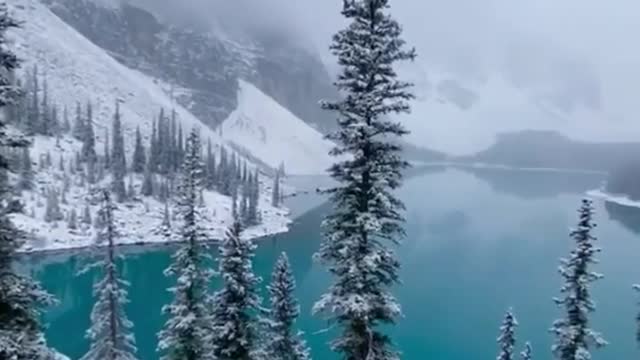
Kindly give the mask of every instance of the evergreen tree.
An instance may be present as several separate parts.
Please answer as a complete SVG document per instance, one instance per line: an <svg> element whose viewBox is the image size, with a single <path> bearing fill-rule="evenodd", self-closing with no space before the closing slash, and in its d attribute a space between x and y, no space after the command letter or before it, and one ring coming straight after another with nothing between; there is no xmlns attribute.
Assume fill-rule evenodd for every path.
<svg viewBox="0 0 640 360"><path fill-rule="evenodd" d="M87 204L86 203L83 209L83 212L81 221L83 224L90 225L93 223L91 215L91 211L89 205Z"/></svg>
<svg viewBox="0 0 640 360"><path fill-rule="evenodd" d="M108 128L105 128L104 143L103 142L104 163L104 168L107 169L111 169L111 155L109 147L109 133Z"/></svg>
<svg viewBox="0 0 640 360"><path fill-rule="evenodd" d="M126 163L124 149L124 142L118 101L116 101L116 111L114 117L112 135L113 136L112 145L113 146L111 160L112 164L112 190L118 202L123 202L126 198L126 190L124 182L124 177L126 173Z"/></svg>
<svg viewBox="0 0 640 360"><path fill-rule="evenodd" d="M61 126L59 122L57 105L53 105L51 108L50 122L51 126L51 131L52 135L56 137L57 142L59 145L59 140L61 132Z"/></svg>
<svg viewBox="0 0 640 360"><path fill-rule="evenodd" d="M64 157L61 153L59 159L58 169L60 172L65 173L65 164Z"/></svg>
<svg viewBox="0 0 640 360"><path fill-rule="evenodd" d="M521 359L524 360L532 360L532 347L530 343L528 341L525 345L525 349L521 352Z"/></svg>
<svg viewBox="0 0 640 360"><path fill-rule="evenodd" d="M255 315L259 309L261 300L259 296L257 287L261 280L253 273L252 264L256 246L250 239L241 239L241 225L238 219L234 219L233 223L229 229L225 238L219 245L218 272L222 280L222 288L213 295L213 350L216 360L248 360L255 359L258 351L258 322Z"/></svg>
<svg viewBox="0 0 640 360"><path fill-rule="evenodd" d="M19 189L24 190L29 190L33 188L34 172L33 172L31 156L30 157L29 147L26 146L21 149L22 153L22 158L20 170L20 176L18 184Z"/></svg>
<svg viewBox="0 0 640 360"><path fill-rule="evenodd" d="M276 172L274 179L274 182L272 190L272 206L275 207L279 207L281 198L280 197L281 193L280 188L280 173Z"/></svg>
<svg viewBox="0 0 640 360"><path fill-rule="evenodd" d="M293 294L296 286L288 259L285 253L282 253L275 266L272 276L271 284L267 287L270 297L270 307L266 324L267 330L264 349L267 358L271 360L306 360L310 359L310 352L302 338L302 332L296 332L294 328L295 322L300 312L300 307Z"/></svg>
<svg viewBox="0 0 640 360"><path fill-rule="evenodd" d="M125 307L128 302L127 288L130 284L121 278L116 265L115 242L117 235L113 213L114 208L108 192L104 191L101 209L98 216L102 218L103 225L100 239L107 242L105 249L104 259L97 265L103 267L103 279L94 284L93 294L97 299L91 313L91 326L86 336L91 342L89 351L80 360L136 360L135 354L136 350L134 336L132 332L133 325L126 315Z"/></svg>
<svg viewBox="0 0 640 360"><path fill-rule="evenodd" d="M45 75L43 82L43 91L42 102L40 106L40 122L38 128L38 132L42 134L50 137L53 133L52 133L49 109L48 92L48 83Z"/></svg>
<svg viewBox="0 0 640 360"><path fill-rule="evenodd" d="M640 346L640 312L638 312L636 316L636 341ZM636 284L632 286L634 290L640 293L640 285Z"/></svg>
<svg viewBox="0 0 640 360"><path fill-rule="evenodd" d="M46 204L44 219L47 223L58 221L64 218L60 209L59 204L58 192L52 189L49 189L47 193Z"/></svg>
<svg viewBox="0 0 640 360"><path fill-rule="evenodd" d="M43 290L40 285L29 277L15 270L14 265L17 260L17 252L25 240L25 234L15 227L10 218L10 209L7 205L11 199L11 190L8 177L8 159L0 151L0 342L0 359L23 360L44 359L52 355L45 345L40 319L41 315L40 308L53 303L52 297ZM2 3L0 7L0 111L4 111L6 107L14 103L23 93L13 85L9 75L14 74L19 66L19 61L13 52L9 50L6 35L7 30L19 27L19 23L9 15L6 4ZM27 142L20 138L7 133L5 119L0 116L0 142L4 147L19 148L27 146Z"/></svg>
<svg viewBox="0 0 640 360"><path fill-rule="evenodd" d="M151 138L149 141L149 163L151 166L151 172L158 172L158 147L159 149L158 140L158 134L157 125L154 119L151 131Z"/></svg>
<svg viewBox="0 0 640 360"><path fill-rule="evenodd" d="M591 234L596 225L592 220L594 211L592 201L588 199L583 199L579 213L579 221L576 229L571 231L570 236L575 242L576 247L572 250L568 259L561 259L561 265L558 270L565 281L561 289L562 298L554 298L555 303L566 311L566 316L555 321L551 330L556 337L552 350L558 360L589 360L591 357L589 349L593 347L598 348L608 344L600 335L589 327L589 314L595 310L595 304L591 298L590 283L602 278L601 274L589 270L590 265L597 263L596 254L602 250L595 246L596 237Z"/></svg>
<svg viewBox="0 0 640 360"><path fill-rule="evenodd" d="M69 133L71 130L71 126L69 118L68 109L69 108L65 105L64 104L63 111L63 117L61 127L61 132L65 134Z"/></svg>
<svg viewBox="0 0 640 360"><path fill-rule="evenodd" d="M190 134L187 144L187 152L183 164L177 202L179 216L181 220L180 236L181 246L172 256L173 262L165 271L165 275L175 277L177 282L170 290L173 294L174 298L171 304L163 307L163 313L169 317L163 329L159 334L159 340L158 350L163 354L162 359L169 360L190 360L211 359L209 348L210 334L208 321L207 294L211 273L206 267L211 261L204 243L207 237L200 225L200 215L196 204L198 194L203 185L202 172L201 147L198 134L195 130Z"/></svg>
<svg viewBox="0 0 640 360"><path fill-rule="evenodd" d="M135 141L135 145L132 164L132 170L137 173L142 173L145 171L146 159L144 144L143 146L140 130L138 126L136 129Z"/></svg>
<svg viewBox="0 0 640 360"><path fill-rule="evenodd" d="M514 348L516 343L515 330L518 325L517 321L513 314L512 310L508 310L506 314L502 324L500 328L500 334L497 339L499 345L500 351L497 360L515 360Z"/></svg>
<svg viewBox="0 0 640 360"><path fill-rule="evenodd" d="M135 192L134 181L132 176L129 176L129 178L127 188L127 199L131 200L135 198Z"/></svg>
<svg viewBox="0 0 640 360"><path fill-rule="evenodd" d="M31 103L28 114L26 130L28 135L32 135L37 134L40 123L40 111L39 92L38 69L36 64L33 68L31 91Z"/></svg>
<svg viewBox="0 0 640 360"><path fill-rule="evenodd" d="M82 116L82 111L80 102L76 102L76 112L72 132L72 136L80 141L84 141L86 134L85 128L85 124L84 120Z"/></svg>
<svg viewBox="0 0 640 360"><path fill-rule="evenodd" d="M141 188L141 194L144 196L153 196L154 194L154 189L153 185L154 183L153 174L151 170L151 162L147 162L145 169L145 171Z"/></svg>
<svg viewBox="0 0 640 360"><path fill-rule="evenodd" d="M92 112L92 107L91 103L87 103L87 116L86 121L83 122L83 126L84 134L82 139L83 143L81 153L81 160L95 164L97 157L95 149L95 135L93 127Z"/></svg>
<svg viewBox="0 0 640 360"><path fill-rule="evenodd" d="M73 208L70 213L68 223L67 225L68 229L72 230L76 230L77 228L77 214L75 208Z"/></svg>
<svg viewBox="0 0 640 360"><path fill-rule="evenodd" d="M401 124L393 120L393 114L409 112L408 100L414 97L409 91L411 84L399 81L393 67L396 62L410 60L416 56L414 50L405 51L405 42L401 38L401 27L387 12L390 0L344 0L342 14L350 23L334 36L331 50L342 69L335 84L343 95L339 102L323 102L322 108L338 113L338 130L328 137L337 144L331 153L339 159L328 171L338 185L329 191L334 209L325 222L326 235L317 256L328 268L335 280L314 307L314 311L324 313L341 328L341 332L331 343L333 350L340 353L343 358L353 360L376 359L397 359L398 355L392 348L390 338L378 328L382 325L392 325L400 314L400 307L390 291L390 287L397 283L399 262L387 244L396 245L403 234L402 202L391 193L401 184L401 170L409 165L401 159L397 138L407 133Z"/></svg>

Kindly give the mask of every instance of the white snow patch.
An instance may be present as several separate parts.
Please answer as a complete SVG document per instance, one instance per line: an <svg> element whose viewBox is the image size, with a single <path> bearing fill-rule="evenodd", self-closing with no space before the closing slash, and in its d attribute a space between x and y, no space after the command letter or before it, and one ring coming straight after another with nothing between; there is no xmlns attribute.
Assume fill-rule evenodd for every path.
<svg viewBox="0 0 640 360"><path fill-rule="evenodd" d="M185 131L189 131L192 127L199 128L204 142L210 139L217 148L221 143L220 137L186 109L175 102L163 88L163 84L138 71L130 69L118 62L63 21L37 0L15 0L9 3L12 12L18 20L23 21L23 26L11 33L12 46L20 58L24 60L22 71L31 71L33 65L37 65L40 73L45 75L49 86L50 96L58 105L68 107L71 119L74 115L76 101L84 105L88 101L93 102L93 110L97 149L101 149L100 145L104 140L105 129L110 129L115 109L115 101L119 101L126 147L128 151L132 150L136 126L140 126L142 135L148 138L151 134L152 124L162 107L168 116L173 108Z"/></svg>
<svg viewBox="0 0 640 360"><path fill-rule="evenodd" d="M631 207L635 207L640 208L640 201L632 200L628 196L620 194L612 194L607 192L602 189L595 189L587 192L588 196L606 201L606 202L610 202L625 206Z"/></svg>
<svg viewBox="0 0 640 360"><path fill-rule="evenodd" d="M99 206L99 202L91 201L93 192L99 187L109 187L110 181L109 175L99 184L90 187L87 183L82 184L79 176L70 175L71 186L66 198L67 204L60 203L61 211L66 219L49 223L44 221L46 193L49 188L61 190L63 186L63 172L59 170L59 156L63 155L67 166L69 160L80 145L76 140L66 137L61 140L60 147L56 146L55 139L39 136L34 139L32 151L32 159L43 158L48 151L52 156L52 166L36 173L33 191L24 191L21 198L25 209L24 214L14 214L13 219L15 224L29 235L29 240L22 250L25 252L82 248L94 245L96 235L94 227L81 222L84 206L89 203L92 219L95 219ZM120 235L118 244L164 243L169 241L161 231L164 208L164 204L155 199L138 195L134 200L117 205L115 217ZM248 238L254 238L287 231L289 223L289 211L284 208L275 208L270 205L271 195L271 179L264 179L261 184L261 193L259 208L263 222L259 225L246 229L242 235ZM211 240L222 239L232 220L232 200L228 197L212 191L205 191L203 197L205 206L201 210L203 224ZM78 221L78 229L73 230L68 228L68 219L73 208L76 212ZM142 175L133 175L135 191L139 194L142 181ZM34 169L39 167L37 159Z"/></svg>
<svg viewBox="0 0 640 360"><path fill-rule="evenodd" d="M240 80L238 94L238 106L222 124L222 136L226 139L247 150L259 159L270 166L276 168L283 161L287 173L299 175L320 174L325 172L332 162L331 158L328 154L333 145L316 130L305 123L264 93L248 82Z"/></svg>

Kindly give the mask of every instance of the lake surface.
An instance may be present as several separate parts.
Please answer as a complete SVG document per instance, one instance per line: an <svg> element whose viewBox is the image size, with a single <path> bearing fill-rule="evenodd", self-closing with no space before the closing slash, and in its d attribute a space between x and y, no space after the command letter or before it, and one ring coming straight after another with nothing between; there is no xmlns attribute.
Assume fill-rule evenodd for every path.
<svg viewBox="0 0 640 360"><path fill-rule="evenodd" d="M559 294L561 280L557 272L558 258L567 254L572 244L567 233L576 220L576 209L585 191L598 187L604 178L598 175L521 172L502 170L481 169L470 172L455 169L414 175L399 192L407 207L407 237L398 252L402 265L402 284L395 292L402 304L405 316L391 332L406 359L434 359L459 360L496 358L497 350L495 339L505 310L512 306L520 323L518 330L519 349L527 339L532 342L535 359L552 359L549 350L552 339L547 330L559 313L551 298ZM636 294L631 289L632 284L640 281L640 210L597 201L597 233L603 250L597 270L606 278L595 284L593 293L598 305L592 324L611 343L606 349L595 352L594 359L630 359L638 356L635 335ZM320 266L310 260L320 243L320 221L329 209L325 204L306 213L295 221L290 232L261 241L255 263L255 270L267 280L274 261L281 252L287 252L294 268L302 310L299 326L305 331L315 359L336 359L326 345L330 334L321 331L327 326L322 320L310 314L311 306L325 289L329 279ZM45 314L49 326L47 337L50 344L73 359L80 357L87 349L84 333L89 324L89 313L92 307L91 288L95 274L74 275L84 261L82 255L47 255L28 259L24 264L62 303ZM172 283L161 274L169 262L170 248L144 249L127 250L123 267L124 275L131 283L128 315L134 320L140 359L155 360L156 334L164 322L159 309L171 299L165 289Z"/></svg>

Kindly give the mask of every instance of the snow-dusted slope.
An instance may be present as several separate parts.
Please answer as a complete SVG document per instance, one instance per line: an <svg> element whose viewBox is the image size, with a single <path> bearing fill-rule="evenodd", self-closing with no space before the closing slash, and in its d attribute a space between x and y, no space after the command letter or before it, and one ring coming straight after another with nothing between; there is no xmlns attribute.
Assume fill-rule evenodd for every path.
<svg viewBox="0 0 640 360"><path fill-rule="evenodd" d="M48 84L50 100L73 110L77 101L82 102L92 101L97 144L96 149L101 153L104 129L111 127L116 99L120 104L127 156L131 156L136 126L140 126L143 136L150 137L153 120L161 109L175 109L178 119L187 131L193 127L199 128L204 142L210 139L215 146L224 145L223 141L218 134L202 124L195 116L172 100L162 89L160 84L142 73L130 69L119 63L60 19L37 0L12 0L9 4L11 11L17 19L23 21L23 27L11 33L12 45L18 55L24 62L24 70L37 65L40 73L45 73ZM25 205L25 214L16 214L14 220L20 228L34 236L24 250L41 250L75 248L90 245L94 238L93 227L83 224L77 229L70 229L67 224L73 210L79 216L87 203L91 204L90 212L95 216L97 205L95 197L96 186L88 186L80 177L68 174L68 163L80 146L79 142L65 135L57 145L54 138L38 136L33 139L31 155L36 170L34 191L23 191L22 201ZM164 205L155 199L138 196L134 200L119 205L115 215L120 224L122 243L161 242L166 240L158 230L161 224ZM250 237L260 236L286 231L289 222L286 209L276 209L269 205L271 180L263 179L260 211L264 224L247 229L244 235ZM231 198L207 190L203 196L205 204L203 226L208 227L211 238L220 238L231 219ZM65 175L58 165L60 155L64 157L67 176L72 180L64 203L60 205L64 220L44 222L45 197L49 189L59 190L63 188ZM52 156L53 166L41 167L40 163L46 152ZM141 178L133 177L133 183L139 190ZM97 186L108 186L108 176Z"/></svg>
<svg viewBox="0 0 640 360"><path fill-rule="evenodd" d="M184 128L197 127L201 129L203 138L211 138L215 145L219 143L219 138L213 131L206 127L188 111L174 102L163 90L158 82L139 72L125 67L60 19L37 0L12 0L9 4L11 10L17 19L24 22L22 28L13 32L12 38L17 55L24 60L23 69L30 69L34 64L38 65L39 71L45 74L50 88L50 93L55 102L73 109L77 101L84 103L90 100L94 103L94 118L97 142L101 144L105 126L110 127L116 100L120 101L123 125L127 145L131 146L136 125L140 126L142 133L148 137L151 132L152 122L161 108L175 110Z"/></svg>
<svg viewBox="0 0 640 360"><path fill-rule="evenodd" d="M331 160L328 154L332 146L331 142L323 138L322 134L305 123L264 93L251 84L241 80L239 85L238 96L238 108L222 123L222 135L225 140L232 142L250 152L259 159L272 167L277 167L282 161L288 174L321 174L330 166Z"/></svg>

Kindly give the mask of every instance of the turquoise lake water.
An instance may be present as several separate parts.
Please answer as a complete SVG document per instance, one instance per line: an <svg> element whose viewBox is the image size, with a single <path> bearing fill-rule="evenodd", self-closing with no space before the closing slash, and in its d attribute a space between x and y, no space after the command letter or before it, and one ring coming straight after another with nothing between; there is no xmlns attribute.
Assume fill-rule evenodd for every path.
<svg viewBox="0 0 640 360"><path fill-rule="evenodd" d="M557 272L558 258L567 254L571 245L567 233L576 220L576 208L585 191L599 186L603 178L597 175L522 172L502 170L445 170L413 176L399 192L407 207L407 237L398 252L402 265L402 286L394 290L403 307L404 316L390 332L406 359L462 360L495 358L497 351L495 340L504 311L512 306L520 323L518 330L519 348L527 340L532 342L536 359L551 359L549 348L552 340L548 328L559 313L551 299L558 294L561 280ZM631 286L640 280L640 210L596 201L598 226L596 234L603 249L597 269L606 277L594 285L593 293L598 305L592 324L611 343L607 348L594 353L594 359L631 359L639 355L635 341L635 314L640 308ZM310 259L320 243L320 221L329 208L324 204L296 219L289 233L262 240L256 258L255 271L268 280L273 262L282 251L287 252L294 268L302 310L299 326L305 331L315 359L338 359L325 345L331 333L321 332L327 324L310 314L311 307L326 287L329 279L320 266ZM79 358L88 348L83 334L89 324L89 313L92 307L91 288L95 274L74 275L85 260L81 255L42 255L26 259L24 264L61 303L46 313L48 343L73 359ZM161 274L168 264L171 248L127 248L123 269L125 277L131 282L129 316L134 323L140 359L155 360L156 334L164 322L159 309L171 299L165 289L172 283Z"/></svg>

